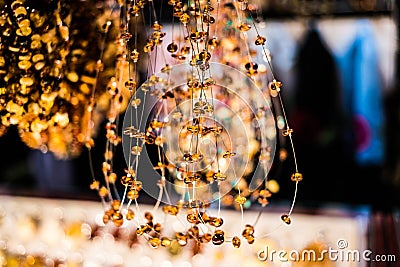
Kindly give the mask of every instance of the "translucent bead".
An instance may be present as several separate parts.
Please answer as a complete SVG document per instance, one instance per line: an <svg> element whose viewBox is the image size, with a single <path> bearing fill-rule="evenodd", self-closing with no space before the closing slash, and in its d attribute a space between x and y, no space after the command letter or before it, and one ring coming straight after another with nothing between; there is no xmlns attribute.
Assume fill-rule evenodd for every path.
<svg viewBox="0 0 400 267"><path fill-rule="evenodd" d="M285 136L289 136L293 133L293 129L286 129L282 131L282 135Z"/></svg>
<svg viewBox="0 0 400 267"><path fill-rule="evenodd" d="M163 26L156 21L155 21L152 26L152 29L156 31L158 31L162 30Z"/></svg>
<svg viewBox="0 0 400 267"><path fill-rule="evenodd" d="M207 243L211 241L212 237L213 236L209 233L207 233L203 234L200 238L201 242L203 243Z"/></svg>
<svg viewBox="0 0 400 267"><path fill-rule="evenodd" d="M191 47L186 45L181 48L181 53L184 55L188 55L190 53Z"/></svg>
<svg viewBox="0 0 400 267"><path fill-rule="evenodd" d="M134 200L138 198L139 196L139 192L136 190L130 190L129 192L128 190L127 197L129 200Z"/></svg>
<svg viewBox="0 0 400 267"><path fill-rule="evenodd" d="M255 45L264 45L266 41L266 38L263 36L258 35L255 41Z"/></svg>
<svg viewBox="0 0 400 267"><path fill-rule="evenodd" d="M208 40L208 45L212 47L213 48L214 48L218 47L220 43L217 39L218 38L214 37Z"/></svg>
<svg viewBox="0 0 400 267"><path fill-rule="evenodd" d="M152 128L157 130L163 127L163 122L159 121L158 122L155 118L150 124L150 125Z"/></svg>
<svg viewBox="0 0 400 267"><path fill-rule="evenodd" d="M107 196L109 192L107 188L103 186L99 189L99 196L101 197L105 197Z"/></svg>
<svg viewBox="0 0 400 267"><path fill-rule="evenodd" d="M227 176L219 171L213 175L213 179L218 181L222 181L226 180Z"/></svg>
<svg viewBox="0 0 400 267"><path fill-rule="evenodd" d="M247 200L246 197L238 195L235 199L235 203L239 205L241 205L245 204Z"/></svg>
<svg viewBox="0 0 400 267"><path fill-rule="evenodd" d="M178 49L178 45L174 42L170 43L167 47L167 51L171 53L175 53Z"/></svg>
<svg viewBox="0 0 400 267"><path fill-rule="evenodd" d="M131 150L131 154L134 155L140 155L142 151L142 147L140 146L135 146L137 145L133 146L132 146Z"/></svg>
<svg viewBox="0 0 400 267"><path fill-rule="evenodd" d="M225 240L224 233L223 231L218 229L218 230L215 231L213 236L212 237L212 243L215 245L219 245L223 244Z"/></svg>
<svg viewBox="0 0 400 267"><path fill-rule="evenodd" d="M251 225L247 224L245 227L245 228L242 233L242 236L246 238L247 238L247 236L255 234L254 233L254 227Z"/></svg>
<svg viewBox="0 0 400 267"><path fill-rule="evenodd" d="M164 213L171 215L177 215L179 211L179 208L177 206L169 205L164 205L162 209Z"/></svg>
<svg viewBox="0 0 400 267"><path fill-rule="evenodd" d="M188 229L188 233L189 237L198 239L199 235L199 228L195 225Z"/></svg>
<svg viewBox="0 0 400 267"><path fill-rule="evenodd" d="M199 60L203 62L209 61L211 57L211 53L207 51L203 50L204 51L200 52L198 56L199 56Z"/></svg>
<svg viewBox="0 0 400 267"><path fill-rule="evenodd" d="M198 216L198 214L196 212L192 212L188 214L187 217L187 221L190 223L195 224L199 223Z"/></svg>
<svg viewBox="0 0 400 267"><path fill-rule="evenodd" d="M290 218L288 215L285 214L281 216L281 220L287 224L289 225L291 223L291 219Z"/></svg>
<svg viewBox="0 0 400 267"><path fill-rule="evenodd" d="M162 237L161 240L161 246L165 247L169 247L171 244L171 239L170 239L166 237Z"/></svg>
<svg viewBox="0 0 400 267"><path fill-rule="evenodd" d="M252 235L248 235L246 238L246 239L249 244L253 244L255 240L255 239L254 235L250 234Z"/></svg>
<svg viewBox="0 0 400 267"><path fill-rule="evenodd" d="M241 244L241 241L239 237L235 236L232 238L232 244L235 248L239 248Z"/></svg>
<svg viewBox="0 0 400 267"><path fill-rule="evenodd" d="M210 127L210 131L216 134L221 134L223 130L223 128L219 126L213 126L215 127Z"/></svg>
<svg viewBox="0 0 400 267"><path fill-rule="evenodd" d="M133 180L130 186L132 190L140 191L142 188L142 182L138 180Z"/></svg>
<svg viewBox="0 0 400 267"><path fill-rule="evenodd" d="M121 206L121 202L118 200L113 200L111 204L111 208L114 210L119 210Z"/></svg>
<svg viewBox="0 0 400 267"><path fill-rule="evenodd" d="M199 212L199 218L202 223L208 223L210 221L210 217L204 212Z"/></svg>
<svg viewBox="0 0 400 267"><path fill-rule="evenodd" d="M223 225L223 220L222 218L214 217L210 217L210 225L214 226L215 227L219 227Z"/></svg>
<svg viewBox="0 0 400 267"><path fill-rule="evenodd" d="M197 173L192 173L194 174L187 175L185 178L184 176L184 181L187 185L188 184L195 182L200 181L201 177L201 175Z"/></svg>
<svg viewBox="0 0 400 267"><path fill-rule="evenodd" d="M128 209L126 214L125 216L127 220L133 220L135 216L135 214L133 210L132 209Z"/></svg>
<svg viewBox="0 0 400 267"><path fill-rule="evenodd" d="M90 189L93 190L98 190L100 185L100 182L98 181L93 181L90 185Z"/></svg>
<svg viewBox="0 0 400 267"><path fill-rule="evenodd" d="M188 236L186 234L179 232L177 234L176 232L176 237L179 244L179 245L184 246L188 243L187 242Z"/></svg>
<svg viewBox="0 0 400 267"><path fill-rule="evenodd" d="M157 248L161 245L161 240L159 238L155 237L154 237L149 240L149 244L152 246L150 247Z"/></svg>
<svg viewBox="0 0 400 267"><path fill-rule="evenodd" d="M136 233L139 236L144 235L142 234L147 233L151 231L151 227L150 226L146 224L147 225L141 225L141 226L137 228Z"/></svg>
<svg viewBox="0 0 400 267"><path fill-rule="evenodd" d="M190 16L188 14L184 13L180 16L180 19L179 17L180 21L183 25L187 25L190 21Z"/></svg>
<svg viewBox="0 0 400 267"><path fill-rule="evenodd" d="M114 225L118 227L122 226L123 222L124 222L122 214L118 211L117 211L113 213L112 218Z"/></svg>
<svg viewBox="0 0 400 267"><path fill-rule="evenodd" d="M260 197L267 198L272 196L272 195L269 190L265 189L261 190L260 189L259 195Z"/></svg>
<svg viewBox="0 0 400 267"><path fill-rule="evenodd" d="M152 213L148 212L147 212L145 212L144 216L146 220L147 218L147 222L148 220L149 222L153 220L153 216Z"/></svg>
<svg viewBox="0 0 400 267"><path fill-rule="evenodd" d="M122 176L121 180L121 184L125 186L127 186L131 184L133 179L131 176Z"/></svg>
<svg viewBox="0 0 400 267"><path fill-rule="evenodd" d="M282 83L278 81L277 81L274 79L273 81L268 84L270 85L268 85L270 90L274 91L275 89L278 93L279 92L281 87L282 87Z"/></svg>
<svg viewBox="0 0 400 267"><path fill-rule="evenodd" d="M110 218L110 216L106 214L104 214L102 218L103 223L106 224L109 222Z"/></svg>
<svg viewBox="0 0 400 267"><path fill-rule="evenodd" d="M291 180L297 182L302 181L303 179L303 175L301 173L297 172L293 173L291 176Z"/></svg>
<svg viewBox="0 0 400 267"><path fill-rule="evenodd" d="M225 151L223 155L221 156L224 158L229 158L234 156L237 154L235 152Z"/></svg>
<svg viewBox="0 0 400 267"><path fill-rule="evenodd" d="M251 29L251 26L245 23L242 23L236 27L240 30L238 31L245 32Z"/></svg>
<svg viewBox="0 0 400 267"><path fill-rule="evenodd" d="M203 15L203 23L210 24L214 24L215 22L215 18L207 14L208 15Z"/></svg>
<svg viewBox="0 0 400 267"><path fill-rule="evenodd" d="M111 173L111 174L107 176L107 181L112 184L114 184L116 182L117 178L117 177L116 173Z"/></svg>

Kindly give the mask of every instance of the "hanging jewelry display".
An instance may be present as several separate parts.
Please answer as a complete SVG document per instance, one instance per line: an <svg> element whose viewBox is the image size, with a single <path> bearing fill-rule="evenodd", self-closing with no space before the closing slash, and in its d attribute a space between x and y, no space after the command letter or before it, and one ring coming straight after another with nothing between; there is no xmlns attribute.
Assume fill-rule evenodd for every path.
<svg viewBox="0 0 400 267"><path fill-rule="evenodd" d="M259 34L254 17L258 11L256 6L245 1L196 1L186 2L170 0L168 4L171 11L172 22L165 28L159 21L161 7L155 7L154 1L117 1L115 10L120 11L116 74L109 83L108 91L112 96L106 129L107 144L102 169L104 176L104 184L94 177L90 187L98 192L105 208L103 223L112 223L118 227L136 227L136 235L153 247L168 247L175 243L182 247L191 244L200 247L204 242L219 245L229 242L238 249L244 241L252 245L256 238L255 227L259 220L262 212L277 185L269 182L267 178L274 158L276 142L281 136L290 143L294 164L294 172L290 178L295 184L294 196L288 212L280 217L284 224L290 224L297 191L297 185L304 178L298 170L292 137L293 131L288 124L281 95L282 83L275 78L272 68L270 55L266 47L267 39ZM242 232L227 235L224 227L223 207L234 207L243 214L245 209L253 204L261 205L260 213L253 224L248 224L242 219ZM127 166L124 176L118 178L113 165L113 154L121 139ZM121 132L119 134L118 115L121 110L121 92L128 89L132 97L126 110ZM143 192L156 200L152 211L142 212L138 198ZM182 223L181 232L166 228L170 216ZM147 74L144 82L139 87L139 64L145 64ZM147 38L143 47L138 45L139 31L143 31L143 24ZM278 123L274 116L272 98L278 103L280 117ZM153 215L160 208L165 215L161 222ZM105 27L112 25L115 21L107 20ZM145 172L146 166L152 166L150 172ZM255 58L261 58L262 63L256 63ZM124 189L119 190L120 183Z"/></svg>

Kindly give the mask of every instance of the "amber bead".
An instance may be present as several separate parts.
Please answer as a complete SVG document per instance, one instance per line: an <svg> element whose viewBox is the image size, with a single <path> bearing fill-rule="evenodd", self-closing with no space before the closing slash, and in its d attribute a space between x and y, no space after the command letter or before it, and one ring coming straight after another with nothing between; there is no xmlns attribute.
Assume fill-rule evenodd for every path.
<svg viewBox="0 0 400 267"><path fill-rule="evenodd" d="M245 204L247 200L246 197L238 195L237 197L236 195L235 202L236 204L241 205Z"/></svg>
<svg viewBox="0 0 400 267"><path fill-rule="evenodd" d="M124 222L123 217L123 215L118 211L113 213L112 218L114 225L118 227L122 226L123 222Z"/></svg>
<svg viewBox="0 0 400 267"><path fill-rule="evenodd" d="M235 236L232 238L232 243L235 248L239 248L241 244L241 241L239 237Z"/></svg>
<svg viewBox="0 0 400 267"><path fill-rule="evenodd" d="M121 206L121 202L118 200L113 200L111 204L111 208L114 210L119 210Z"/></svg>
<svg viewBox="0 0 400 267"><path fill-rule="evenodd" d="M178 49L178 45L174 42L170 43L167 47L167 51L171 53L175 53Z"/></svg>
<svg viewBox="0 0 400 267"><path fill-rule="evenodd" d="M161 246L166 247L170 246L171 244L171 239L170 239L166 237L162 237L161 240Z"/></svg>
<svg viewBox="0 0 400 267"><path fill-rule="evenodd" d="M222 181L226 180L227 176L219 171L213 175L213 179L215 180Z"/></svg>
<svg viewBox="0 0 400 267"><path fill-rule="evenodd" d="M212 237L213 236L209 233L205 233L200 237L200 241L203 243L207 243L211 241Z"/></svg>
<svg viewBox="0 0 400 267"><path fill-rule="evenodd" d="M100 185L100 182L98 181L93 181L90 186L90 189L94 190L98 190Z"/></svg>
<svg viewBox="0 0 400 267"><path fill-rule="evenodd" d="M263 36L258 35L255 41L255 45L264 45L266 41L266 38Z"/></svg>
<svg viewBox="0 0 400 267"><path fill-rule="evenodd" d="M177 206L169 205L164 205L162 209L164 213L171 215L177 215L179 211L179 208Z"/></svg>
<svg viewBox="0 0 400 267"><path fill-rule="evenodd" d="M277 81L274 79L273 81L269 83L269 89L271 90L275 90L279 92L281 87L282 87L282 83L278 81Z"/></svg>
<svg viewBox="0 0 400 267"><path fill-rule="evenodd" d="M127 197L129 200L134 200L138 198L139 196L139 192L136 190L130 190L129 192L128 190Z"/></svg>
<svg viewBox="0 0 400 267"><path fill-rule="evenodd" d="M160 246L161 244L161 240L159 238L155 237L151 238L150 237L149 244L152 246L150 247L156 248Z"/></svg>
<svg viewBox="0 0 400 267"><path fill-rule="evenodd" d="M187 221L190 223L195 224L199 222L198 218L198 214L195 212L190 212L187 216Z"/></svg>
<svg viewBox="0 0 400 267"><path fill-rule="evenodd" d="M133 180L133 178L132 177L127 175L128 176L122 176L121 180L121 184L125 186L131 185L131 184Z"/></svg>
<svg viewBox="0 0 400 267"><path fill-rule="evenodd" d="M199 236L199 228L195 225L188 229L188 234L190 238L196 238L196 240Z"/></svg>
<svg viewBox="0 0 400 267"><path fill-rule="evenodd" d="M238 31L245 32L251 29L251 26L245 23L242 23L236 27L240 30Z"/></svg>
<svg viewBox="0 0 400 267"><path fill-rule="evenodd" d="M215 227L219 227L223 225L223 219L221 218L214 217L210 217L210 225L211 225Z"/></svg>
<svg viewBox="0 0 400 267"><path fill-rule="evenodd" d="M189 54L191 49L190 46L185 45L184 47L183 45L180 51L182 55L187 55Z"/></svg>
<svg viewBox="0 0 400 267"><path fill-rule="evenodd" d="M220 245L224 243L225 239L224 232L221 230L219 229L215 231L213 236L212 237L212 243L215 245Z"/></svg>
<svg viewBox="0 0 400 267"><path fill-rule="evenodd" d="M269 190L265 189L261 190L260 189L259 196L265 198L271 197L272 194L271 194Z"/></svg>
<svg viewBox="0 0 400 267"><path fill-rule="evenodd" d="M215 18L213 17L208 14L204 15L203 16L203 23L210 24L214 24L215 22Z"/></svg>
<svg viewBox="0 0 400 267"><path fill-rule="evenodd" d="M132 209L128 209L126 214L125 216L127 220L133 220L135 216L135 214L133 210Z"/></svg>
<svg viewBox="0 0 400 267"><path fill-rule="evenodd" d="M140 155L142 151L142 147L140 146L135 146L137 145L133 146L132 146L131 150L131 154L134 155Z"/></svg>
<svg viewBox="0 0 400 267"><path fill-rule="evenodd" d="M153 220L153 216L152 213L148 212L147 212L145 212L144 216L146 220L147 218L147 222L148 220L149 222Z"/></svg>
<svg viewBox="0 0 400 267"><path fill-rule="evenodd" d="M245 227L245 228L242 233L242 237L243 235L246 239L248 237L246 236L253 235L254 233L254 227L251 225L247 224Z"/></svg>
<svg viewBox="0 0 400 267"><path fill-rule="evenodd" d="M188 236L185 234L181 232L177 232L176 235L177 240L179 244L179 245L184 246L188 243L187 242Z"/></svg>
<svg viewBox="0 0 400 267"><path fill-rule="evenodd" d="M286 129L282 131L282 135L285 136L289 136L293 133L293 129Z"/></svg>
<svg viewBox="0 0 400 267"><path fill-rule="evenodd" d="M109 192L107 188L103 186L99 189L99 193L100 197L105 197L107 196Z"/></svg>
<svg viewBox="0 0 400 267"><path fill-rule="evenodd" d="M110 220L110 216L106 214L104 214L102 220L104 224L107 224L109 221Z"/></svg>
<svg viewBox="0 0 400 267"><path fill-rule="evenodd" d="M136 233L139 236L144 235L142 234L147 233L151 231L151 227L150 226L146 224L147 225L142 225L137 228Z"/></svg>
<svg viewBox="0 0 400 267"><path fill-rule="evenodd" d="M253 244L255 240L255 239L254 235L250 234L252 235L247 235L249 236L245 237L247 241L249 244Z"/></svg>
<svg viewBox="0 0 400 267"><path fill-rule="evenodd" d="M117 179L117 177L116 173L110 173L112 174L108 175L107 179L109 183L114 184Z"/></svg>
<svg viewBox="0 0 400 267"><path fill-rule="evenodd" d="M291 221L290 217L286 214L285 214L281 216L281 220L284 222L289 225L291 222Z"/></svg>
<svg viewBox="0 0 400 267"><path fill-rule="evenodd" d="M204 212L199 212L199 219L200 219L202 223L208 223L210 221L210 217Z"/></svg>
<svg viewBox="0 0 400 267"><path fill-rule="evenodd" d="M185 13L181 15L180 18L179 17L181 23L185 25L189 23L190 19L190 16L187 14Z"/></svg>
<svg viewBox="0 0 400 267"><path fill-rule="evenodd" d="M156 223L155 225L154 223L153 229L155 232L160 233L162 229L162 225L160 223Z"/></svg>
<svg viewBox="0 0 400 267"><path fill-rule="evenodd" d="M230 151L226 151L222 156L224 158L228 158L232 157L236 155L236 153Z"/></svg>
<svg viewBox="0 0 400 267"><path fill-rule="evenodd" d="M293 173L291 176L291 180L297 182L302 181L303 179L303 175L301 173L297 172Z"/></svg>

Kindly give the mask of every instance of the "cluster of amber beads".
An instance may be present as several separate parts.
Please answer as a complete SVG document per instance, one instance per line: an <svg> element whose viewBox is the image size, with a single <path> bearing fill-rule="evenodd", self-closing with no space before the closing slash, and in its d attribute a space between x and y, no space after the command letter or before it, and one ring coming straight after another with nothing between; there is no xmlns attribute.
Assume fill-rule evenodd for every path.
<svg viewBox="0 0 400 267"><path fill-rule="evenodd" d="M0 30L1 34L0 49L0 106L2 127L8 127L12 125L18 125L20 135L23 142L31 148L40 149L44 152L50 151L60 158L65 158L79 154L83 145L89 140L85 137L88 123L85 123L87 109L91 92L96 81L97 59L100 53L97 46L101 42L98 36L94 34L96 25L88 22L86 27L81 27L80 21L91 21L102 12L92 5L82 5L61 0L51 5L28 0L24 1L17 0L0 2ZM91 51L87 51L87 47L91 47Z"/></svg>
<svg viewBox="0 0 400 267"><path fill-rule="evenodd" d="M113 200L110 205L110 209L106 210L103 216L103 221L106 225L109 221L113 222L115 226L119 227L123 225L124 221L124 217L126 220L130 220L134 219L135 214L134 214L133 210L129 209L126 212L125 217L123 213L121 210L121 202L118 200Z"/></svg>
<svg viewBox="0 0 400 267"><path fill-rule="evenodd" d="M262 207L264 207L269 204L268 198L270 198L272 194L270 192L268 189L262 189L264 190L260 190L258 194L257 200L259 204L261 204Z"/></svg>

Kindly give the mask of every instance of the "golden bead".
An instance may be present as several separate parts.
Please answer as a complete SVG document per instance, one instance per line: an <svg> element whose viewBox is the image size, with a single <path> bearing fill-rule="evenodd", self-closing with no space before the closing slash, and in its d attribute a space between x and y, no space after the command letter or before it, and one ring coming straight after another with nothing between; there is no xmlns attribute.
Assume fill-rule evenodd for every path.
<svg viewBox="0 0 400 267"><path fill-rule="evenodd" d="M246 238L246 239L249 244L253 244L255 240L255 239L254 235L250 234L252 235L248 235Z"/></svg>
<svg viewBox="0 0 400 267"><path fill-rule="evenodd" d="M111 217L107 214L104 214L102 220L104 224L107 224L109 222L110 218Z"/></svg>
<svg viewBox="0 0 400 267"><path fill-rule="evenodd" d="M223 219L221 218L214 217L210 217L210 225L211 225L215 227L219 227L223 225Z"/></svg>
<svg viewBox="0 0 400 267"><path fill-rule="evenodd" d="M199 223L198 216L198 214L196 212L192 212L188 214L187 217L187 221L190 223L195 224Z"/></svg>
<svg viewBox="0 0 400 267"><path fill-rule="evenodd" d="M301 173L297 172L293 173L291 176L291 180L297 182L302 181L303 179L303 175Z"/></svg>
<svg viewBox="0 0 400 267"><path fill-rule="evenodd" d="M255 41L255 45L264 45L266 41L266 38L263 36L258 35Z"/></svg>
<svg viewBox="0 0 400 267"><path fill-rule="evenodd" d="M286 214L285 214L281 216L281 220L284 222L289 225L291 222L291 221L290 217Z"/></svg>
<svg viewBox="0 0 400 267"><path fill-rule="evenodd" d="M162 209L164 213L171 215L177 215L179 211L179 208L177 206L169 205L164 205Z"/></svg>
<svg viewBox="0 0 400 267"><path fill-rule="evenodd" d="M177 240L179 244L179 245L184 246L188 243L187 242L188 236L186 234L179 232L177 232L176 235Z"/></svg>
<svg viewBox="0 0 400 267"><path fill-rule="evenodd" d="M224 233L222 230L219 229L215 231L213 236L212 237L212 243L215 245L219 245L223 244L225 240Z"/></svg>
<svg viewBox="0 0 400 267"><path fill-rule="evenodd" d="M129 200L134 200L138 198L139 196L139 192L136 190L130 190L129 192L128 190L127 197Z"/></svg>
<svg viewBox="0 0 400 267"><path fill-rule="evenodd" d="M178 45L174 42L170 43L167 47L167 51L171 53L175 53L178 49Z"/></svg>
<svg viewBox="0 0 400 267"><path fill-rule="evenodd" d="M151 222L153 220L153 216L152 213L151 213L147 211L144 215L145 219L147 219L147 221Z"/></svg>
<svg viewBox="0 0 400 267"><path fill-rule="evenodd" d="M161 246L165 247L169 247L171 244L171 239L170 239L166 237L162 237L161 240Z"/></svg>
<svg viewBox="0 0 400 267"><path fill-rule="evenodd" d="M200 242L206 243L210 242L212 238L212 235L210 233L206 233L202 235L200 240L202 241Z"/></svg>
<svg viewBox="0 0 400 267"><path fill-rule="evenodd" d="M128 209L126 214L125 216L127 220L133 220L135 216L135 214L133 210L132 209Z"/></svg>
<svg viewBox="0 0 400 267"><path fill-rule="evenodd" d="M124 221L123 218L122 214L118 211L113 213L112 218L114 225L118 227L122 226Z"/></svg>
<svg viewBox="0 0 400 267"><path fill-rule="evenodd" d="M199 212L199 217L202 223L208 223L210 221L210 217L204 212Z"/></svg>
<svg viewBox="0 0 400 267"><path fill-rule="evenodd" d="M107 196L109 192L107 188L103 186L99 189L99 196L101 197L105 197Z"/></svg>
<svg viewBox="0 0 400 267"><path fill-rule="evenodd" d="M151 247L156 248L160 246L161 244L161 240L159 239L160 238L154 237L149 240L149 245L150 243Z"/></svg>
<svg viewBox="0 0 400 267"><path fill-rule="evenodd" d="M116 173L111 173L111 174L107 176L107 179L109 183L114 184L117 179L117 177Z"/></svg>
<svg viewBox="0 0 400 267"><path fill-rule="evenodd" d="M240 30L238 31L245 32L251 29L251 26L245 23L242 23L236 27Z"/></svg>
<svg viewBox="0 0 400 267"><path fill-rule="evenodd" d="M235 248L239 248L241 244L241 241L239 237L235 236L232 238L232 243Z"/></svg>
<svg viewBox="0 0 400 267"><path fill-rule="evenodd" d="M133 178L132 177L127 175L128 176L122 176L121 180L121 184L125 186L127 186L131 184L133 180Z"/></svg>
<svg viewBox="0 0 400 267"><path fill-rule="evenodd" d="M93 181L90 186L90 189L94 190L98 190L100 185L100 182L98 181Z"/></svg>
<svg viewBox="0 0 400 267"><path fill-rule="evenodd" d="M160 223L156 223L155 225L154 223L153 229L155 232L160 233L162 229L162 225Z"/></svg>
<svg viewBox="0 0 400 267"><path fill-rule="evenodd" d="M117 200L113 200L111 203L111 208L114 210L119 210L121 206L121 201Z"/></svg>
<svg viewBox="0 0 400 267"><path fill-rule="evenodd" d="M180 16L179 20L180 18L180 22L184 25L187 25L188 24L190 20L190 16L188 14L184 13Z"/></svg>
<svg viewBox="0 0 400 267"><path fill-rule="evenodd" d="M236 204L241 205L245 204L247 200L246 197L238 195L237 197L236 195L235 202Z"/></svg>
<svg viewBox="0 0 400 267"><path fill-rule="evenodd" d="M246 238L247 238L247 236L255 234L254 233L254 227L251 225L247 224L245 227L245 228L242 233L242 236Z"/></svg>
<svg viewBox="0 0 400 267"><path fill-rule="evenodd" d="M285 136L291 136L292 132L293 134L293 129L286 129L282 131L282 135Z"/></svg>
<svg viewBox="0 0 400 267"><path fill-rule="evenodd" d="M131 150L131 154L134 155L140 155L142 151L142 147L140 146L134 145L136 146L132 146Z"/></svg>
<svg viewBox="0 0 400 267"><path fill-rule="evenodd" d="M236 153L228 151L227 151L221 156L224 158L228 158L232 157L236 155Z"/></svg>
<svg viewBox="0 0 400 267"><path fill-rule="evenodd" d="M219 171L213 175L213 179L215 180L222 181L226 180L227 176Z"/></svg>
<svg viewBox="0 0 400 267"><path fill-rule="evenodd" d="M265 198L271 197L272 194L271 194L269 190L265 189L261 190L260 189L259 196Z"/></svg>

